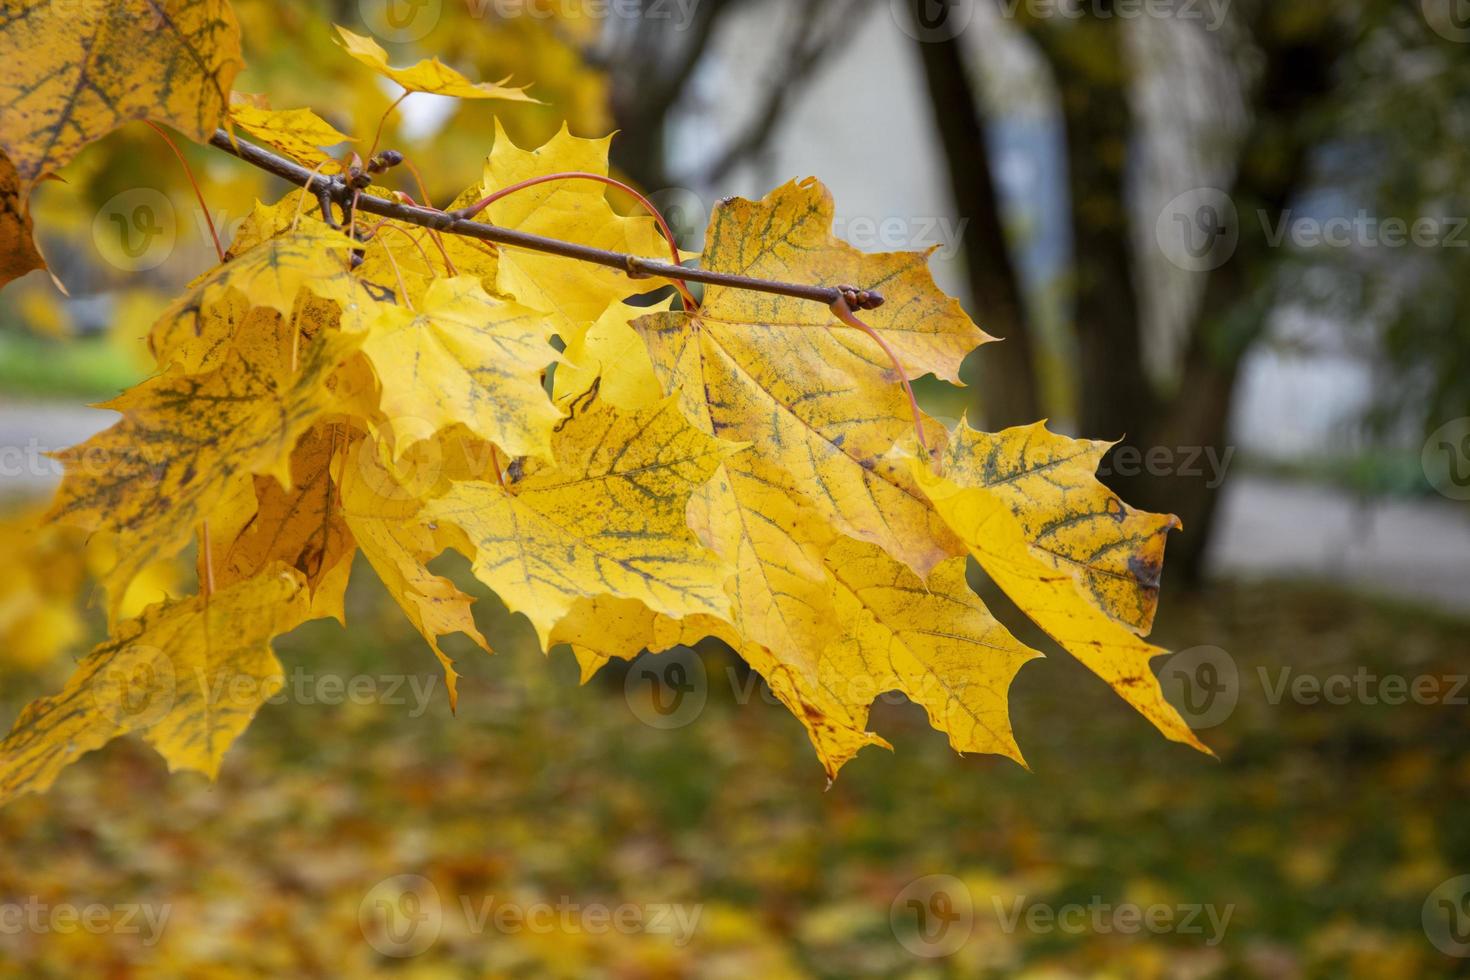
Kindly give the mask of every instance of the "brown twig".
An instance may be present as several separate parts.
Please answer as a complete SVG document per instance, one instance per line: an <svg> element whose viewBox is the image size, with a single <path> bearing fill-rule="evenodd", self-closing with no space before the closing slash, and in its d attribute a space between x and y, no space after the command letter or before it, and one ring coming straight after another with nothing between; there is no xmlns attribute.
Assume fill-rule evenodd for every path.
<svg viewBox="0 0 1470 980"><path fill-rule="evenodd" d="M654 220L669 245L672 265L681 265L677 240L671 228L661 212L648 198L629 185L607 175L580 171L568 171L529 178L498 189L479 201L449 213L455 218L472 219L492 204L516 192L546 183L561 180L591 180L621 190L634 198ZM686 308L691 312L698 309L698 302L682 282L675 282Z"/></svg>
<svg viewBox="0 0 1470 980"><path fill-rule="evenodd" d="M854 309L876 309L884 300L878 292L786 282L686 267L587 246L476 221L458 219L445 212L362 194L356 204L361 211L443 232L512 247L518 247L621 270L632 278L660 278L674 281L693 282L787 296L817 302L830 307L841 300ZM221 129L210 140L211 145L298 186L305 187L314 182L320 194L341 206L349 206L357 190L338 176L329 177L323 190L323 177L313 177L310 171L301 165L239 138L233 139Z"/></svg>
<svg viewBox="0 0 1470 980"><path fill-rule="evenodd" d="M202 594L206 603L215 591L215 578L212 551L212 544L209 521L206 517L201 523L199 528L201 555L201 561L203 568L203 575L200 584Z"/></svg>
<svg viewBox="0 0 1470 980"><path fill-rule="evenodd" d="M387 119L393 112L411 93L407 88L403 93L392 103L385 110L378 123L373 142L368 154L370 159L375 155L382 136L383 129Z"/></svg>
<svg viewBox="0 0 1470 980"><path fill-rule="evenodd" d="M185 156L177 145L163 128L149 120L144 120L145 124L152 128L171 149L181 165L193 189L206 221L216 253L220 262L225 261L225 251L209 208L202 191Z"/></svg>
<svg viewBox="0 0 1470 980"><path fill-rule="evenodd" d="M837 319L846 325L864 333L878 345L893 365L906 395L912 414L916 437L926 456L930 453L924 429L922 412L907 375L907 371L899 355L875 329L855 316L852 311L854 302L861 299L862 293L849 287L838 287L844 290L844 296L831 305L831 311Z"/></svg>
<svg viewBox="0 0 1470 980"><path fill-rule="evenodd" d="M404 158L402 163L414 178L425 206L432 209L433 205L424 180L420 172L411 160ZM457 276L458 272L443 242L442 237L438 232L430 230L429 235L439 249L451 276ZM402 197L409 203L416 204L412 196L400 191L396 193Z"/></svg>

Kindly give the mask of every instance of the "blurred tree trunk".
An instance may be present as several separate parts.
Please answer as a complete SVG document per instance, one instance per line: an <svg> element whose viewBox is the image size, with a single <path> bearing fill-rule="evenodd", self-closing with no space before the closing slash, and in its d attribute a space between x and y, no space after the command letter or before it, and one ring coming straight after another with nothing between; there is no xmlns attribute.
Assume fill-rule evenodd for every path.
<svg viewBox="0 0 1470 980"><path fill-rule="evenodd" d="M1210 274L1193 323L1177 387L1156 413L1138 421L1136 445L1168 447L1176 452L1214 452L1219 460L1229 451L1229 420L1240 366L1251 347L1265 332L1273 304L1280 249L1269 242L1269 229L1277 227L1291 202L1307 183L1313 150L1326 138L1324 100L1331 94L1333 66L1344 47L1330 17L1323 17L1318 31L1278 40L1269 23L1256 23L1256 39L1265 57L1265 70L1253 102L1251 125L1239 152L1236 180L1231 189L1239 238L1232 255ZM1201 578L1206 547L1212 538L1220 495L1207 466L1202 474L1174 473L1162 478L1142 474L1112 481L1136 506L1178 514L1187 530L1169 546L1176 576L1191 585Z"/></svg>
<svg viewBox="0 0 1470 980"><path fill-rule="evenodd" d="M1079 350L1079 431L1086 437L1118 439L1145 457L1151 447L1169 449L1176 464L1190 456L1228 461L1229 419L1242 358L1265 329L1278 255L1266 237L1303 184L1331 85L1332 66L1344 48L1330 6L1311 0L1318 17L1287 17L1280 7L1264 3L1247 16L1249 30L1265 61L1252 103L1251 128L1241 146L1231 198L1237 208L1239 243L1224 265L1209 274L1194 320L1185 326L1186 350L1176 384L1165 391L1149 377L1144 357L1141 306L1127 189L1130 148L1142 145L1130 106L1131 66L1122 34L1128 19L1112 16L1111 3L1101 0L1083 18L1026 25L1056 77L1066 138L1073 258L1073 317ZM1022 291L997 220L999 196L984 159L984 112L976 98L956 91L967 79L962 48L952 40L920 44L937 124L948 162L958 210L973 221L966 243L978 317L988 329L992 309L1017 319L1010 336L1028 337L1024 304L1006 299ZM1196 584L1214 525L1218 494L1209 465L1199 473L1117 475L1107 481L1135 506L1179 514L1187 532L1170 542L1169 579ZM1003 423L1036 419L1046 413L1010 400L1007 390L983 390L982 399ZM1013 352L998 367L1008 373L1025 370L1036 401L1030 350L1022 363ZM1004 274L1010 286L993 281ZM1013 379L1008 388L1027 386Z"/></svg>
<svg viewBox="0 0 1470 980"><path fill-rule="evenodd" d="M949 180L956 213L968 219L962 240L973 310L982 329L1003 341L985 348L978 361L981 399L987 426L1000 428L1032 422L1043 415L1021 284L1006 238L998 191L992 172L984 130L984 116L969 78L963 52L955 38L918 45L935 123L948 163ZM918 25L921 5L932 0L912 0L910 14Z"/></svg>
<svg viewBox="0 0 1470 980"><path fill-rule="evenodd" d="M1129 100L1132 69L1124 52L1119 18L1112 16L1111 3L1102 0L1094 16L1062 29L1044 27L1033 33L1050 64L1057 83L1065 135L1073 251L1072 282L1075 331L1078 343L1079 431L1092 438L1116 439L1141 435L1140 422L1154 418L1160 407L1146 372L1143 354L1141 308L1136 288L1127 187L1130 146L1137 145Z"/></svg>
<svg viewBox="0 0 1470 980"><path fill-rule="evenodd" d="M681 28L671 17L642 15L621 22L629 26L601 59L607 65L612 86L610 107L620 137L612 143L612 164L648 192L669 188L672 183L667 167L666 133L669 116L683 95L694 72L708 48L722 17L746 0L702 0L691 7L691 22ZM639 0L640 9L649 5L647 0Z"/></svg>
<svg viewBox="0 0 1470 980"><path fill-rule="evenodd" d="M771 14L783 18L777 31L783 39L764 85L752 101L754 111L699 174L673 174L668 167L668 129L671 118L689 91L689 83L730 15L754 0L701 0L691 6L691 22L686 25L669 16L666 0L637 0L649 13L632 20L602 57L612 83L611 108L620 136L612 145L612 164L643 188L653 192L681 185L693 191L721 186L736 167L761 154L776 135L792 101L801 94L809 80L848 39L853 21L866 0L789 0Z"/></svg>

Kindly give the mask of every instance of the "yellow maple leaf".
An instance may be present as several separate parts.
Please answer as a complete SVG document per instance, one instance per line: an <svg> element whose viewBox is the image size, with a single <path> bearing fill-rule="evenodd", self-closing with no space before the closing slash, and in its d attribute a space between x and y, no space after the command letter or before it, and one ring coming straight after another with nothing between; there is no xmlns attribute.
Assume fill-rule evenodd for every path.
<svg viewBox="0 0 1470 980"><path fill-rule="evenodd" d="M147 608L161 601L183 597L190 593L182 584L187 568L176 556L157 559L142 567L128 584L117 607L116 616L120 619L134 619ZM118 560L118 543L116 535L104 531L87 535L83 547L89 575L99 578L116 565ZM61 525L47 525L59 529Z"/></svg>
<svg viewBox="0 0 1470 980"><path fill-rule="evenodd" d="M729 288L710 288L700 311L652 315L635 320L665 390L681 389L685 414L713 435L752 443L751 453L790 478L780 481L837 532L877 544L922 575L962 549L902 468L885 458L897 439L913 431L913 417L894 368L873 340L841 323L819 304ZM907 317L873 321L908 337L903 343L916 359L909 373L927 369L948 377L958 372L960 346L977 344L985 338L922 269L923 255L869 256L830 243L831 202L820 183L787 184L759 203L730 198L714 208L703 264L708 269L822 284L881 283L890 307L908 310ZM741 509L759 513L771 506L765 494L742 500Z"/></svg>
<svg viewBox="0 0 1470 980"><path fill-rule="evenodd" d="M467 276L434 280L415 312L398 306L384 306L362 346L382 384L381 405L400 449L416 436L460 423L514 456L549 455L552 426L562 416L547 397L541 378L546 367L557 357L550 343L552 329L545 314L487 295L476 278Z"/></svg>
<svg viewBox="0 0 1470 980"><path fill-rule="evenodd" d="M195 280L190 289L162 313L149 334L149 346L161 368L175 364L192 374L215 369L229 350L243 343L279 344L279 336L265 321L287 317L299 327L295 315L301 312L300 296L303 286L322 298L337 301L337 308L361 313L352 322L366 321L377 305L347 269L347 254L353 247L351 240L321 223L305 224L297 230L269 239L234 255L231 260Z"/></svg>
<svg viewBox="0 0 1470 980"><path fill-rule="evenodd" d="M217 588L259 575L277 561L300 572L309 589L312 616L334 618L346 626L343 602L356 545L344 516L333 471L349 440L342 421L318 424L301 437L290 457L292 480L289 490L270 476L254 477L255 508L243 522L212 520L211 532L219 546L213 549L214 577Z"/></svg>
<svg viewBox="0 0 1470 980"><path fill-rule="evenodd" d="M387 302L405 292L409 303L418 305L434 280L447 275L474 275L488 292L496 290L498 250L491 244L461 236L437 235L419 226L393 220L373 221L378 230L364 247L363 262L351 274L377 302ZM321 217L315 197L297 190L268 205L257 202L237 232L229 252L231 258L296 229L314 227L325 232L330 230ZM392 192L372 185L363 193L392 200ZM462 203L472 203L467 195Z"/></svg>
<svg viewBox="0 0 1470 980"><path fill-rule="evenodd" d="M492 244L456 235L436 235L422 228L401 221L373 222L377 230L365 248L364 260L355 273L359 279L389 296L398 295L406 296L406 303L416 307L421 306L429 289L437 279L453 276L473 276L488 293L499 295L497 288L499 250Z"/></svg>
<svg viewBox="0 0 1470 980"><path fill-rule="evenodd" d="M35 269L46 268L46 263L34 244L32 222L16 169L7 155L0 151L0 287Z"/></svg>
<svg viewBox="0 0 1470 980"><path fill-rule="evenodd" d="M960 363L979 346L993 340L975 325L956 299L938 289L927 266L934 249L868 254L833 236L834 202L826 187L815 179L787 182L759 201L731 197L718 203L711 217L702 266L713 270L825 286L850 285L881 292L886 303L860 315L898 352L911 380L928 373L958 385ZM831 312L812 301L711 285L705 292L701 311L707 319L773 326L837 327ZM877 363L886 363L870 342L848 329L844 336Z"/></svg>
<svg viewBox="0 0 1470 980"><path fill-rule="evenodd" d="M553 629L550 642L571 644L585 681L612 658L631 660L645 649L658 652L713 636L729 644L760 674L805 727L830 778L865 745L888 745L866 729L869 706L878 695L896 689L925 708L935 729L947 732L956 751L1000 754L1024 763L1009 722L1008 689L1022 665L1041 654L1020 643L993 617L966 583L963 557L941 563L926 583L874 546L844 538L827 552L828 588L836 601L830 617L820 623L827 644L818 657L802 654L781 656L743 637L730 623L708 614L678 620L656 614L637 601L603 597L579 601Z"/></svg>
<svg viewBox="0 0 1470 980"><path fill-rule="evenodd" d="M1074 439L1050 432L1042 421L993 434L959 426L941 460L948 475L968 486L984 486L1002 497L1016 517L1036 555L1052 567L1075 576L1095 605L1123 624L1145 634L1151 629L1157 605L1167 535L1181 526L1177 517L1140 511L1129 506L1095 477L1100 463L1112 444L1103 441Z"/></svg>
<svg viewBox="0 0 1470 980"><path fill-rule="evenodd" d="M356 139L342 133L309 109L274 110L238 100L230 109L229 116L231 122L270 146L319 173L329 174L339 172L341 168L323 149Z"/></svg>
<svg viewBox="0 0 1470 980"><path fill-rule="evenodd" d="M850 707L861 724L875 696L896 689L926 709L933 727L948 734L956 751L1001 754L1024 764L1009 722L1008 691L1022 665L1041 654L1020 643L992 615L966 582L964 557L949 559L935 568L926 583L875 546L845 538L828 550L825 559L835 598L840 637L823 651L821 685Z"/></svg>
<svg viewBox="0 0 1470 980"><path fill-rule="evenodd" d="M536 103L523 89L505 86L508 78L495 83L471 81L459 72L445 65L436 58L423 60L410 67L396 68L389 65L387 52L373 40L337 26L338 43L348 55L411 92L417 92L471 99L495 99Z"/></svg>
<svg viewBox="0 0 1470 980"><path fill-rule="evenodd" d="M1026 514L1027 523L1013 511L1014 496L997 485L997 470L987 467L1006 454L975 453L982 444L997 448L1008 440L1026 441L1026 428L986 439L961 422L952 450L942 456L938 475L920 460L913 461L913 471L922 489L989 576L1023 612L1072 655L1104 680L1169 739L1209 752L1167 701L1149 663L1168 651L1148 643L1111 613L1112 599L1098 599L1088 583L1089 576L1069 567L1059 567L1058 554L1035 542L1028 532L1064 524L1070 512L1091 537L1094 555L1131 549L1146 557L1154 546L1151 537L1132 539L1120 534L1121 523L1092 521L1087 505L1097 499L1096 493L1056 499L1044 522ZM1011 460L1026 460L1024 451L1009 454Z"/></svg>
<svg viewBox="0 0 1470 980"><path fill-rule="evenodd" d="M84 631L77 604L85 574L82 533L75 529L42 523L40 510L28 507L17 512L7 512L0 520L0 552L6 556L6 574L0 577L0 668L34 669L45 666L82 637Z"/></svg>
<svg viewBox="0 0 1470 980"><path fill-rule="evenodd" d="M762 675L805 726L830 777L864 745L877 743L851 708L820 687L820 654L831 641L837 614L822 556L836 535L807 503L789 475L752 451L725 460L708 482L694 491L686 516L698 539L726 561L731 570L724 587L732 603L728 624L710 633L728 641ZM585 366L565 373L560 364L556 380L563 398L588 378L587 364L600 368L600 391L610 391L609 401L625 409L643 408L659 400L654 367L636 332L622 316L640 311L618 303L567 351ZM685 410L707 433L715 430L705 401L720 395L700 388L698 400L684 400ZM655 638L649 641L650 649L661 649ZM693 395L686 386L679 395Z"/></svg>
<svg viewBox="0 0 1470 980"><path fill-rule="evenodd" d="M739 642L726 623L712 616L698 615L677 619L655 613L640 601L607 595L578 598L548 634L548 644L569 644L579 665L581 682L586 683L612 659L632 660L646 650L657 653L679 646L692 646L707 637L715 636L730 642Z"/></svg>
<svg viewBox="0 0 1470 980"><path fill-rule="evenodd" d="M359 547L390 594L433 651L444 670L451 708L457 708L457 670L438 642L440 637L458 632L466 635L489 654L490 646L475 625L470 611L472 600L444 578L428 571L427 562L443 550L433 531L421 517L423 488L401 482L369 439L356 440L339 461L335 472L340 490L343 517ZM437 472L425 483L437 483Z"/></svg>
<svg viewBox="0 0 1470 980"><path fill-rule="evenodd" d="M614 251L652 257L667 255L667 246L651 217L624 217L613 210L606 198L607 187L598 182L573 178L526 187L491 204L479 218L499 226ZM603 314L610 304L653 287L635 283L618 270L533 251L500 249L498 289L530 307L550 314L564 341L570 343ZM557 135L534 151L516 147L497 120L495 139L477 195L463 203L472 203L499 189L535 177L561 172L608 173L609 138L590 140L573 137L564 125Z"/></svg>
<svg viewBox="0 0 1470 980"><path fill-rule="evenodd" d="M613 303L585 333L567 342L561 361L557 364L553 379L553 400L562 406L584 395L600 377L599 399L615 407L633 409L645 407L659 398L659 383L641 337L629 324L639 316L669 311L673 301L671 297L652 307L635 307L619 302Z"/></svg>
<svg viewBox="0 0 1470 980"><path fill-rule="evenodd" d="M751 452L729 460L691 504L688 520L701 539L733 567L725 587L732 600L732 621L746 638L769 649L782 663L814 665L830 638L836 610L821 558L835 537L828 526L800 504L800 495L788 475Z"/></svg>
<svg viewBox="0 0 1470 980"><path fill-rule="evenodd" d="M21 713L8 736L0 744L0 805L23 793L45 791L65 766L126 732L139 731L165 758L171 771L190 768L215 778L226 750L283 682L281 665L270 649L270 639L297 626L307 615L304 584L298 576L277 566L275 570L204 597L156 604L138 618L118 623L111 638L88 653L60 693L31 702Z"/></svg>
<svg viewBox="0 0 1470 980"><path fill-rule="evenodd" d="M646 340L664 388L679 390L683 411L709 434L751 443L751 460L731 461L749 478L730 483L733 500L708 504L709 513L753 527L766 523L762 515L778 510L803 512L802 538L822 535L809 527L814 521L846 534L878 543L922 574L960 548L908 477L883 460L894 439L911 430L910 414L902 394L880 366L858 356L828 328L763 328L672 313L641 318L634 323ZM790 549L752 542L754 552L764 560L788 562L796 557Z"/></svg>
<svg viewBox="0 0 1470 980"><path fill-rule="evenodd" d="M892 687L922 704L958 750L993 752L1022 761L1008 721L1007 691L1020 666L1037 654L1014 640L966 585L962 555L968 547L985 565L987 542L931 492L927 469L908 465L911 421L889 362L867 338L838 324L817 305L715 288L702 309L694 313L662 312L624 322L633 310L617 305L567 350L574 369L557 374L557 399L564 402L593 376L625 408L648 404L643 385L650 369L676 394L686 415L708 434L750 442L751 449L726 461L692 499L687 519L701 540L730 564L731 616L698 627L735 645L765 677L784 677L794 709L826 698L818 725L803 717L830 775L860 746L871 697ZM1038 425L993 438L962 427L952 440L935 426L927 434L952 468L962 460L992 468L992 488L1043 591L1063 581L1062 597L1084 607L1059 620L1054 610L1016 599L1044 628L1110 681L1171 737L1197 745L1145 667L1157 650L1134 635L1152 622L1164 538L1177 521L1131 510L1095 480L1094 471L1106 444L1066 441ZM719 270L823 282L820 270L806 274L807 253L832 262L829 284L873 281L827 233L831 203L816 185L788 185L763 203L729 202L718 208L705 263ZM966 346L982 336L923 275L906 265L886 280L889 305L933 310L943 329L909 328L904 342L917 365L954 376ZM656 647L671 626L613 609L630 631L618 648ZM1004 580L1008 592L1024 588L1024 578ZM600 659L583 648L584 668Z"/></svg>
<svg viewBox="0 0 1470 980"><path fill-rule="evenodd" d="M765 677L784 676L811 701L813 690L825 689L818 671L838 618L823 556L839 532L873 541L923 574L962 548L906 474L886 457L895 440L911 431L912 418L895 374L880 350L815 304L711 288L700 312L654 314L634 321L664 387L678 389L685 413L709 434L751 442L751 451L729 461L690 506L690 526L735 569L727 584L735 627L770 658L760 670ZM864 273L864 256L830 239L830 201L819 185L789 185L759 204L732 200L717 207L703 264L718 271L744 273L756 266L780 278L846 284ZM925 347L935 370L943 368L934 352L951 348L955 371L960 343L978 343L984 336L917 270L912 257L888 257L895 269L888 283L915 294L896 293L897 301L914 309L934 308L950 325ZM847 713L828 710L820 715L832 734L807 724L831 776L860 741L867 705L838 696ZM619 374L641 370L637 358L605 359ZM820 222L821 236L815 236L812 215Z"/></svg>
<svg viewBox="0 0 1470 980"><path fill-rule="evenodd" d="M150 119L171 125L196 141L205 142L224 118L234 77L243 66L238 25L228 0L111 0L105 3L60 3L49 0L20 0L6 4L0 15L0 64L7 66L0 80L0 143L14 163L24 189L45 174L59 170L85 146L131 120Z"/></svg>
<svg viewBox="0 0 1470 980"><path fill-rule="evenodd" d="M549 643L569 643L578 661L584 683L612 659L632 660L645 650L658 654L679 645L690 646L706 637L716 637L732 647L766 682L772 692L804 726L830 780L835 778L841 767L867 745L892 748L884 739L864 729L864 720L819 682L816 663L797 665L779 659L763 647L742 639L738 631L718 617L703 614L677 619L654 612L638 600L605 596L578 599L551 631Z"/></svg>
<svg viewBox="0 0 1470 980"><path fill-rule="evenodd" d="M721 587L727 570L697 541L684 520L689 497L736 448L691 428L671 399L637 412L621 412L599 403L590 394L559 427L552 444L556 464L519 460L511 469L506 487L487 482L462 482L424 508L425 517L456 527L464 537L455 547L471 557L475 574L495 591L510 609L526 614L545 647L552 629L578 598L603 594L639 599L655 611L678 618L701 613L726 615L729 602Z"/></svg>
<svg viewBox="0 0 1470 980"><path fill-rule="evenodd" d="M281 362L269 337L238 337L215 371L191 376L177 366L103 405L124 415L121 422L83 443L58 453L67 470L50 513L53 520L118 534L118 563L103 579L114 616L129 581L149 562L176 552L217 505L249 487L251 474L272 474L284 486L291 485L290 456L299 436L334 405L334 394L325 379L357 346L358 338L333 332L318 337L302 349L296 370ZM244 325L260 334L261 323L247 319Z"/></svg>

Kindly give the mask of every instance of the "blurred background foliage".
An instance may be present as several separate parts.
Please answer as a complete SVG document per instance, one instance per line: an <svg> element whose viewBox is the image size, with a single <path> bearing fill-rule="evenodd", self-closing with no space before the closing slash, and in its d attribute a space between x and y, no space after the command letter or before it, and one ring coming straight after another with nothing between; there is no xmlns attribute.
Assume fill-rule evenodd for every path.
<svg viewBox="0 0 1470 980"><path fill-rule="evenodd" d="M1439 881L1470 872L1470 742L1465 707L1270 703L1259 673L1463 675L1470 576L1466 507L1440 498L1420 457L1426 434L1470 416L1470 230L1432 247L1292 247L1269 233L1306 217L1432 218L1445 235L1470 211L1470 31L1440 17L1455 0L1162 3L1163 17L1127 16L1127 4L1090 0L1068 17L1040 2L902 0L236 0L249 64L236 90L267 94L274 108L308 106L365 146L399 91L375 82L329 42L332 22L379 37L399 63L433 54L477 77L529 84L542 105L482 105L414 95L383 121L382 144L403 150L424 182L399 168L400 188L442 205L477 179L498 118L519 146L538 146L565 122L580 137L616 131L614 169L653 195L693 250L713 200L814 172L831 183L848 225L899 218L903 248L938 246L936 272L998 343L974 356L966 390L926 385L930 410L998 426L1048 416L1064 431L1237 461L1221 471L1114 472L1108 477L1132 503L1181 514L1156 640L1174 649L1207 643L1230 651L1243 679L1238 709L1204 736L1223 758L1217 765L1163 742L1056 648L1020 675L1014 722L1034 771L954 755L913 706L884 700L872 723L899 752L863 754L829 791L796 723L767 700L727 650L703 649L710 704L687 728L657 730L633 715L619 670L581 690L566 650L543 663L524 624L485 596L478 615L497 657L460 645L461 714L451 718L440 689L421 718L401 704L271 704L230 756L219 784L167 775L145 745L123 740L68 771L50 794L0 810L0 902L167 902L173 921L156 947L122 936L0 934L0 966L27 976L610 976L1436 977L1465 974L1425 938L1420 905ZM167 299L215 261L207 224L183 172L151 129L133 124L88 149L32 201L43 248L68 297L39 272L6 288L0 307L0 506L0 673L6 722L31 698L55 689L101 630L88 571L108 564L108 543L37 523L54 473L34 452L78 441L106 420L62 407L112 396L150 369L142 338ZM446 897L701 904L702 926L688 947L652 935L472 935L453 910L435 947L405 962L377 954L357 926L361 897L382 878L411 871L431 878ZM311 623L280 645L288 672L434 681L433 660L365 575L353 586L350 629ZM1211 903L1236 909L1226 938L1005 932L990 900L1015 895L1053 905L1074 901ZM908 883L929 873L958 876L976 898L975 933L951 958L916 959L898 941L889 906ZM1178 199L1217 190L1235 211L1236 245L1208 271L1180 267L1157 231ZM223 237L284 187L212 149L183 146ZM144 203L171 244L143 269L120 247L112 216ZM128 596L131 609L194 589L184 563L152 568ZM1284 584L1271 545L1321 581ZM934 218L951 232L937 241L915 230Z"/></svg>

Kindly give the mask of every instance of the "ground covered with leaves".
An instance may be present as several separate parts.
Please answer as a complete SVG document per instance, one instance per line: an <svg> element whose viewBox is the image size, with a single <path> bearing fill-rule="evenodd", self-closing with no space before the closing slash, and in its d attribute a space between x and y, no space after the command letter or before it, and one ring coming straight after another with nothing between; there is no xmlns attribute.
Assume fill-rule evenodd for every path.
<svg viewBox="0 0 1470 980"><path fill-rule="evenodd" d="M217 785L190 773L169 778L153 750L124 738L65 772L48 795L23 798L0 811L0 901L27 911L103 904L113 925L130 902L167 915L160 928L88 930L42 914L47 927L0 930L0 973L30 976L681 977L685 976L1426 977L1461 975L1466 963L1438 953L1420 923L1425 897L1443 880L1470 871L1470 716L1462 706L1270 703L1279 676L1422 675L1462 670L1466 623L1305 587L1231 587L1166 603L1157 634L1161 642L1209 642L1230 652L1243 678L1238 708L1205 735L1221 762L1161 740L1098 680L1059 653L1024 668L1014 693L1015 725L1035 772L995 758L958 758L911 704L879 704L872 720L901 753L864 752L828 790L800 726L719 650L704 650L708 702L680 729L654 727L625 683L627 669L615 664L583 688L565 647L545 667L525 621L482 609L481 624L497 656L450 644L462 667L458 718L450 716L437 664L366 575L350 592L352 630L313 622L278 644L289 686L231 751ZM387 956L365 938L360 913L377 883L406 873L430 880L443 904L435 940L413 957ZM958 878L973 901L973 922L935 958L904 946L904 895L929 874ZM1226 928L1130 933L1096 906L1228 907ZM596 905L698 914L691 934L597 927L585 910ZM1086 927L1006 925L1013 908L1065 909L1070 903L1089 910ZM573 908L551 929L480 917L487 906ZM6 717L51 680L24 675L5 682Z"/></svg>

